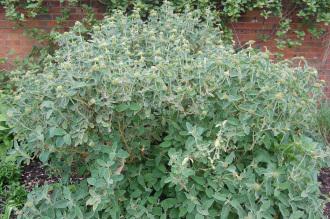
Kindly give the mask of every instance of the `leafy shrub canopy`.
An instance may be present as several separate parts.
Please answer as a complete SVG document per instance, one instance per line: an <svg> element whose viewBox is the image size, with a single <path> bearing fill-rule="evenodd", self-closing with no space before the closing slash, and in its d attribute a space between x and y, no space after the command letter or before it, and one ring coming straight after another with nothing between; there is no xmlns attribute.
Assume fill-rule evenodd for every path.
<svg viewBox="0 0 330 219"><path fill-rule="evenodd" d="M311 133L314 129L313 120L320 88L315 71L308 68L291 68L289 62L271 63L268 54L255 51L251 48L235 53L232 47L223 45L220 32L213 25L211 13L201 21L198 11L176 14L166 4L159 13L153 11L146 23L136 13L128 17L119 12L95 27L90 39L86 40L78 34L83 26L77 24L71 32L65 33L58 38L61 47L53 57L49 57L43 74L30 75L23 80L16 98L16 108L8 113L22 147L15 147L24 157L36 155L45 163L50 163L55 172L63 176L63 183L44 186L29 194L28 201L21 213L20 218L239 218L321 218L322 206L316 176L325 153L320 144L313 141ZM69 185L67 180L72 171L86 179Z"/></svg>

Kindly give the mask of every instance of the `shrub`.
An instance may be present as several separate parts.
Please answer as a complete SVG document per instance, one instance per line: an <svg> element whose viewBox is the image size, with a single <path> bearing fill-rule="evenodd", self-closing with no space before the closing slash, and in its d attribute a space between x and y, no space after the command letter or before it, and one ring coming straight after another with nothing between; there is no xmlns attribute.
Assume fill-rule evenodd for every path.
<svg viewBox="0 0 330 219"><path fill-rule="evenodd" d="M314 141L316 127L315 118L317 100L321 93L316 71L307 67L291 67L290 62L272 63L268 54L248 48L236 53L231 46L224 45L221 41L221 34L213 25L211 12L202 21L198 11L175 14L169 6L165 5L160 12L151 12L148 21L142 21L136 13L129 17L118 12L95 27L89 39L85 40L79 33L82 27L79 23L72 30L58 37L60 48L54 56L48 57L42 74L28 76L22 80L15 98L15 108L8 113L20 146L16 148L20 153L36 156L64 179L59 183L40 187L31 192L19 218L235 218L321 218L324 201L320 197L317 180L317 173L327 155L322 145ZM79 182L71 183L67 179L72 173L81 175L84 179Z"/></svg>

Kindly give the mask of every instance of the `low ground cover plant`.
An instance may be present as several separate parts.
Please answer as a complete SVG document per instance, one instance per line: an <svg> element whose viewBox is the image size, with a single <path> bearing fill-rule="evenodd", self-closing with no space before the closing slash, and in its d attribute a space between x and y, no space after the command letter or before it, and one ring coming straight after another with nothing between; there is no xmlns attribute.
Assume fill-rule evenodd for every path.
<svg viewBox="0 0 330 219"><path fill-rule="evenodd" d="M14 210L22 207L26 200L26 192L24 187L20 183L20 167L15 163L15 156L7 155L8 151L12 148L13 144L13 136L10 132L10 128L7 124L7 116L6 114L8 107L9 109L8 102L9 89L4 89L2 94L0 92L0 217L4 219L10 218Z"/></svg>
<svg viewBox="0 0 330 219"><path fill-rule="evenodd" d="M247 218L321 218L324 201L319 192L317 180L317 172L327 159L327 152L323 145L315 141L318 137L315 116L321 91L316 71L306 66L293 68L289 62L272 63L268 54L256 51L250 47L236 53L232 46L223 44L220 31L214 25L212 12L201 18L198 11L175 14L169 5L165 4L159 12L151 11L148 20L141 19L137 12L128 17L118 11L97 25L88 39L81 36L82 25L78 23L73 30L57 37L60 48L54 55L47 58L42 74L29 75L20 82L15 99L15 108L7 113L18 143L16 150L24 160L37 157L55 173L63 178L57 183L43 186L31 192L18 218ZM71 174L78 174L84 178L79 182L68 181Z"/></svg>
<svg viewBox="0 0 330 219"><path fill-rule="evenodd" d="M9 128L6 123L7 119L6 112L8 107L6 103L5 102L6 97L4 94L0 93L0 157L2 157L5 155L6 151L11 145L12 138L9 133Z"/></svg>
<svg viewBox="0 0 330 219"><path fill-rule="evenodd" d="M322 133L323 137L328 144L330 143L330 104L327 100L320 105L319 111L317 117L317 119L320 131Z"/></svg>
<svg viewBox="0 0 330 219"><path fill-rule="evenodd" d="M24 187L20 183L21 172L20 169L15 162L11 161L6 161L5 157L1 157L0 166L0 199L1 201L0 206L1 212L0 216L4 219L11 218L15 211L23 206L26 200L27 193Z"/></svg>

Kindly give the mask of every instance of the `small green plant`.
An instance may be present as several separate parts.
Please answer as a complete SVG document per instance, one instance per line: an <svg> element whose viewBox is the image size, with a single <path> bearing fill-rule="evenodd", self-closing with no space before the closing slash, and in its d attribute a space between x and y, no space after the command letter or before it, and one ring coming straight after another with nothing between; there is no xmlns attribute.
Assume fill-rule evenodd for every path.
<svg viewBox="0 0 330 219"><path fill-rule="evenodd" d="M3 218L9 218L13 211L18 209L22 207L26 200L27 193L24 187L20 183L21 172L17 164L11 161L6 161L2 158L0 165L0 197L4 202L1 207L4 211L2 217Z"/></svg>
<svg viewBox="0 0 330 219"><path fill-rule="evenodd" d="M317 179L318 171L329 157L324 145L316 141L318 137L315 116L317 112L317 102L322 94L316 71L306 66L291 67L291 61L272 62L268 53L259 52L249 47L236 52L233 47L222 42L221 33L214 25L215 16L209 11L203 18L199 10L178 14L166 3L159 12L151 11L147 21L136 10L130 17L118 11L94 27L90 37L86 38L80 34L85 28L78 22L71 31L58 36L59 50L45 60L43 73L29 75L20 80L13 108L8 114L17 142L17 154L37 157L63 178L59 183L40 187L28 194L28 199L19 215L19 218L222 218L321 218L324 201L319 191ZM83 180L73 183L67 180L72 173L81 175Z"/></svg>
<svg viewBox="0 0 330 219"><path fill-rule="evenodd" d="M15 210L15 205L10 203L11 204L7 204L5 205L5 209L3 214L0 214L0 215L2 219L10 219L13 211Z"/></svg>
<svg viewBox="0 0 330 219"><path fill-rule="evenodd" d="M21 185L19 181L13 181L8 185L7 189L7 193L6 200L7 200L6 204L8 205L8 204L12 206L14 205L17 208L22 208L26 200L27 194L27 192L25 188Z"/></svg>
<svg viewBox="0 0 330 219"><path fill-rule="evenodd" d="M326 142L329 143L330 137L330 103L326 101L327 102L322 103L320 107L319 111L317 115L317 120L319 127L320 131L322 134Z"/></svg>
<svg viewBox="0 0 330 219"><path fill-rule="evenodd" d="M0 93L0 159L1 159L5 156L6 152L12 145L12 141L13 137L10 135L9 130L10 130L6 122L7 122L7 117L6 113L8 108L8 106L5 102L6 96Z"/></svg>
<svg viewBox="0 0 330 219"><path fill-rule="evenodd" d="M18 182L20 178L20 170L18 169L16 164L12 162L7 162L2 160L0 164L1 164L0 177L0 183L1 187L4 186L11 184L11 182Z"/></svg>

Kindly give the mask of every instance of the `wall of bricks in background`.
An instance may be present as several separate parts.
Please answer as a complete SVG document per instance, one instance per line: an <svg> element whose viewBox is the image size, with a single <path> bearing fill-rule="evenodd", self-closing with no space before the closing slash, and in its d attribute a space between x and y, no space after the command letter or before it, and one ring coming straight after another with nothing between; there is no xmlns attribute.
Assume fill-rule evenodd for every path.
<svg viewBox="0 0 330 219"><path fill-rule="evenodd" d="M5 10L0 7L0 58L7 57L9 58L9 62L4 65L0 65L0 69L9 69L14 68L14 59L20 59L28 55L34 46L38 45L37 42L28 37L23 29L24 28L17 28L17 24L14 22L8 21L5 16ZM32 20L28 20L23 23L24 26L30 28L39 28L44 30L49 31L57 25L56 19L61 16L61 11L63 7L66 2L61 4L59 0L49 0L44 3L48 10L48 14L39 14L36 18ZM69 27L74 25L75 21L82 19L84 16L84 11L82 7L76 6L78 7L70 7L70 16L68 20L64 22L63 27L64 25L63 31L68 30ZM89 5L93 7L95 14L96 18L101 19L103 16L104 11L104 7L97 1L90 0L86 0L81 2Z"/></svg>
<svg viewBox="0 0 330 219"><path fill-rule="evenodd" d="M307 34L304 39L303 45L297 48L286 49L283 51L276 49L275 34L279 20L276 18L263 19L256 10L246 14L239 19L239 21L230 25L231 29L233 30L236 47L243 47L246 42L253 39L255 42L254 46L264 50L266 48L272 52L283 52L286 58L304 56L310 65L314 66L319 70L320 78L326 81L325 93L330 97L330 27L325 27L326 33L319 39L315 39L311 36ZM31 39L25 36L22 29L15 29L15 23L6 20L5 16L4 9L0 7L0 57L7 57L11 60L24 57L28 54L36 43ZM60 11L63 6L57 0L50 0L45 3L49 10L47 14L39 15L36 19L26 21L25 24L29 27L41 28L45 30L49 30L56 25L56 18L61 15ZM83 10L79 7L71 7L71 15L69 19L65 24L65 28L72 26L76 20L80 20L83 16ZM96 1L90 1L84 2L94 7L97 18L101 19L104 12L104 7ZM270 40L263 42L261 39L262 35L271 35ZM14 68L12 62L0 67L1 68ZM296 26L300 25L298 20L293 19L293 25ZM294 34L290 37L294 38Z"/></svg>
<svg viewBox="0 0 330 219"><path fill-rule="evenodd" d="M254 46L263 50L266 48L272 52L279 52L283 53L285 58L301 57L302 55L307 60L308 64L318 69L320 78L326 81L325 93L330 99L330 27L324 26L323 27L327 32L318 39L313 38L310 34L306 34L302 43L302 46L295 48L289 48L284 50L280 50L276 47L275 34L278 27L279 21L277 18L273 18L265 19L259 16L259 12L255 11L253 12L249 12L240 18L238 22L232 23L230 27L233 30L236 47L244 46L245 43L250 40L254 40L255 42ZM260 39L263 34L271 36L271 38L265 42ZM298 19L293 19L292 26L296 27L301 25ZM289 38L295 39L295 34L289 34Z"/></svg>

